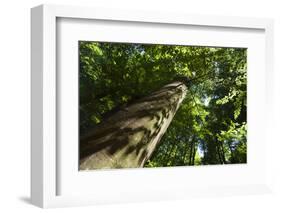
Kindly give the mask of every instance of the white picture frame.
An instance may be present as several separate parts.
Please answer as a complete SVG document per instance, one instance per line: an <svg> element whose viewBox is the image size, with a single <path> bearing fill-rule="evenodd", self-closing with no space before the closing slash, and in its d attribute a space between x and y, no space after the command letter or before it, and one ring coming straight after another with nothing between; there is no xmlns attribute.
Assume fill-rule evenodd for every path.
<svg viewBox="0 0 281 213"><path fill-rule="evenodd" d="M273 21L269 19L246 18L236 17L223 17L152 12L144 11L129 11L95 8L67 6L42 5L31 9L31 51L32 61L31 65L32 81L31 93L32 101L31 105L32 111L31 126L31 199L32 203L43 208L52 207L87 205L103 203L130 202L135 202L147 200L160 200L204 196L263 193L270 192L271 184L270 157L270 150L263 156L259 156L259 160L263 159L266 163L260 168L255 168L256 173L251 172L249 167L240 168L241 164L231 168L230 172L249 172L249 175L262 174L262 178L258 178L251 184L250 179L243 182L242 177L239 182L232 184L225 183L212 185L207 184L202 186L195 182L193 187L186 185L180 186L173 184L168 185L158 180L159 184L148 193L144 184L134 191L129 184L127 189L118 188L111 190L107 187L97 188L96 194L86 193L91 187L80 186L83 190L79 190L80 184L70 177L69 182L64 187L69 191L80 191L76 193L60 193L60 184L64 184L64 180L60 176L65 164L60 164L62 146L57 144L59 132L57 128L58 116L58 90L60 82L57 78L59 45L58 41L59 23L61 19L72 21L75 20L100 21L100 26L105 21L119 22L118 26L128 22L136 24L140 23L144 26L151 24L168 28L175 26L194 26L203 29L221 29L228 32L243 30L262 32L262 36L259 41L265 42L260 56L263 62L261 76L266 75L266 79L257 77L258 81L264 83L265 87L260 90L263 95L264 106L261 110L272 108L271 92L273 87ZM115 171L99 172L96 176L89 173L83 173L82 179L75 180L89 182L89 177L100 181L99 185L106 184L111 187L115 185L109 183L111 175L116 178L128 180L137 176L143 176L146 182L151 178L156 180L155 174L164 176L173 172L173 179L186 174L187 168L171 168L162 170L158 168L156 172L149 170L133 170L121 172ZM271 116L264 116L260 118L266 125L267 133L257 133L262 135L265 140L260 144L268 149L270 142ZM197 174L207 175L215 171L223 175L225 171L220 169L202 167ZM253 155L259 153L258 149ZM71 176L72 173L65 173ZM193 180L197 180L194 175ZM253 85L252 91L255 89Z"/></svg>

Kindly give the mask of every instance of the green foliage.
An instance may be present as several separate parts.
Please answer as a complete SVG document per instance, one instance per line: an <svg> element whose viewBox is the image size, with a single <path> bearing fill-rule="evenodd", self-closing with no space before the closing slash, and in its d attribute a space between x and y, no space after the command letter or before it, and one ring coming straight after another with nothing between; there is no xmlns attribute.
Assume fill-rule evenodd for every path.
<svg viewBox="0 0 281 213"><path fill-rule="evenodd" d="M247 78L246 49L240 48L221 48L141 44L110 43L81 41L79 47L80 70L79 74L80 100L80 135L85 134L89 129L93 128L121 107L149 94L166 84L176 79L183 78L190 79L188 85L188 93L156 150L145 166L151 167L211 164L246 163L247 142L246 117L247 106L246 99Z"/></svg>

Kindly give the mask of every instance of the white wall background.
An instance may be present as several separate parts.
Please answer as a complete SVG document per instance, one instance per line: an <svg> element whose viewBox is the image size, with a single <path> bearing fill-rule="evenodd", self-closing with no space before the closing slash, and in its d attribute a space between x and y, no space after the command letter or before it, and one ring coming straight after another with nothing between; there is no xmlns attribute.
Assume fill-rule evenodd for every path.
<svg viewBox="0 0 281 213"><path fill-rule="evenodd" d="M208 14L275 18L275 89L274 93L275 101L275 110L274 115L276 123L276 140L272 142L275 146L272 152L275 185L273 194L267 195L215 198L206 198L165 202L129 204L72 208L68 209L52 209L46 211L57 212L75 212L79 211L88 212L183 212L240 212L281 212L281 167L279 163L281 159L281 140L278 134L281 129L280 119L281 99L281 76L280 72L281 66L280 58L281 54L281 15L279 1L269 0L252 1L248 0L234 0L230 1L220 0L182 0L172 0L168 1L160 0L140 0L136 1L114 0L105 0L101 1L91 0L82 0L78 1L70 0L43 1L35 0L10 0L1 2L0 11L0 62L1 66L0 85L0 145L0 212L36 212L41 210L29 204L30 172L30 60L30 8L43 3L68 4L74 5L107 7L129 9L181 12L196 14Z"/></svg>

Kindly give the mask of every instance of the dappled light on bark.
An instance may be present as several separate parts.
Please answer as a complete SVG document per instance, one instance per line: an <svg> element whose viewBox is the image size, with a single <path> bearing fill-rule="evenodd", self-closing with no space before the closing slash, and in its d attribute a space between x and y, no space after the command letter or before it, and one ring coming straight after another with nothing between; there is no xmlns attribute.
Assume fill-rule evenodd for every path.
<svg viewBox="0 0 281 213"><path fill-rule="evenodd" d="M86 135L81 137L80 146L80 169L83 170L87 169L110 168L124 168L143 167L146 162L150 157L155 149L161 138L164 134L185 96L186 96L187 88L184 83L177 81L167 85L147 96L138 100L131 104L121 109L98 125L91 131L89 131Z"/></svg>

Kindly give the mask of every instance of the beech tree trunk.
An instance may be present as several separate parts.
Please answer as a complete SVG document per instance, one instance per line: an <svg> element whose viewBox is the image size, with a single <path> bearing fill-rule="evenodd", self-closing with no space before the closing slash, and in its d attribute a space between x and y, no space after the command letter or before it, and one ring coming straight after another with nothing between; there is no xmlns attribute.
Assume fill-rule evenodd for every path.
<svg viewBox="0 0 281 213"><path fill-rule="evenodd" d="M183 82L176 81L163 87L159 90L144 98L138 100L132 104L122 108L110 117L106 119L94 129L80 139L80 170L111 168L130 168L143 167L145 163L150 157L170 124L178 108L186 95L187 88Z"/></svg>

